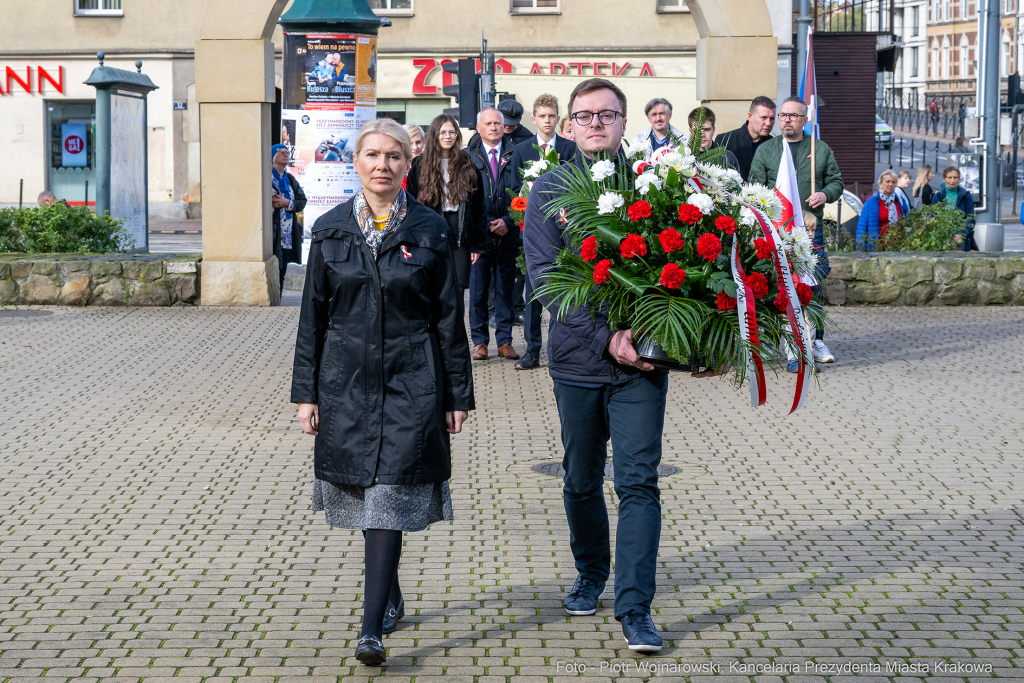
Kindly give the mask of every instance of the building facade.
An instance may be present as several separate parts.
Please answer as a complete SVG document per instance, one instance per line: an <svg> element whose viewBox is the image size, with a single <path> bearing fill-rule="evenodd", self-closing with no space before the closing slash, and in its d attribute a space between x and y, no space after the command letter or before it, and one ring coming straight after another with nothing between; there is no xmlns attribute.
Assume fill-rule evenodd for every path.
<svg viewBox="0 0 1024 683"><path fill-rule="evenodd" d="M0 62L0 205L17 204L20 196L29 205L45 189L72 203L94 202L94 191L85 189L94 171L95 90L83 83L97 64L96 51L106 52L106 65L133 70L135 59L143 60L143 70L159 88L149 96L148 122L150 214L157 217L178 218L201 215L199 110L195 100L195 48L208 0L180 0L170 3L147 0L39 0L8 16ZM697 26L684 0L593 0L587 3L551 0L369 0L375 11L392 23L380 30L378 64L378 112L406 122L426 124L451 102L440 93L445 81L441 63L478 54L482 29L497 60L497 90L513 94L528 108L538 94L550 91L565 103L578 80L595 75L607 76L623 89L629 100L628 134L633 135L647 126L642 107L652 97L667 97L673 104L680 124L696 101ZM779 43L779 81L765 83L764 94L776 98L788 96L792 25L791 5L785 0L766 0ZM59 148L62 125L86 123L88 166L64 168ZM276 87L283 87L281 29L274 34ZM224 79L247 67L243 64L224 64Z"/></svg>
<svg viewBox="0 0 1024 683"><path fill-rule="evenodd" d="M928 0L895 0L893 28L896 41L903 44L893 72L885 74L886 82L886 97L888 101L905 103L904 106L912 106L911 102L924 102L927 85L927 52Z"/></svg>
<svg viewBox="0 0 1024 683"><path fill-rule="evenodd" d="M928 66L926 91L929 97L944 95L959 95L972 100L977 91L978 19L979 0L929 0L928 5ZM1016 70L1018 48L1016 7L1015 0L1001 0L1000 75L1004 79Z"/></svg>

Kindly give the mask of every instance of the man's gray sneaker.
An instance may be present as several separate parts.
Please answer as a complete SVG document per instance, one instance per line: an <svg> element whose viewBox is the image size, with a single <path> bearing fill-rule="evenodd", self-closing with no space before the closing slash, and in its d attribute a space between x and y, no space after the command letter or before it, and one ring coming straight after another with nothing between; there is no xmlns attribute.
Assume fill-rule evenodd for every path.
<svg viewBox="0 0 1024 683"><path fill-rule="evenodd" d="M657 652L662 648L663 640L649 614L634 611L626 614L621 620L623 633L630 650L642 652Z"/></svg>
<svg viewBox="0 0 1024 683"><path fill-rule="evenodd" d="M596 583L578 574L575 584L563 603L567 614L574 616L592 615L596 612L599 599L604 595L606 583Z"/></svg>

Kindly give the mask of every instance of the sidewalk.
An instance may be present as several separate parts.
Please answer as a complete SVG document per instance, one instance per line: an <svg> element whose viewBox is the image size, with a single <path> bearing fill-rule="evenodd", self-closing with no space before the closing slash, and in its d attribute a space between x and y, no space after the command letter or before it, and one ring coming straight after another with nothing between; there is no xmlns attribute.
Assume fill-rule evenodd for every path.
<svg viewBox="0 0 1024 683"><path fill-rule="evenodd" d="M560 479L532 469L561 459L558 419L546 368L516 373L511 362L495 359L474 364L477 409L453 443L454 520L405 536L401 575L408 615L387 642L390 660L384 671L362 667L353 658L362 598L362 539L358 531L331 529L310 508L312 439L300 433L288 395L298 310L291 308L49 309L35 317L0 317L0 455L0 493L5 511L0 548L0 680L324 683L393 680L402 682L549 683L572 679L698 681L853 681L839 666L878 666L874 680L897 680L890 667L927 666L915 679L939 682L1019 677L1024 620L1021 428L1024 316L1021 308L834 309L839 328L828 340L840 362L824 368L802 411L788 416L793 376L769 372L769 405L757 410L728 381L671 375L662 462L682 470L661 480L663 524L653 617L667 641L661 654L649 658L626 650L610 593L595 616L566 618L559 602L577 576L569 550ZM799 675L754 673L753 666L799 666ZM685 667L715 668L731 678L699 677ZM614 513L618 502L606 481L606 503Z"/></svg>

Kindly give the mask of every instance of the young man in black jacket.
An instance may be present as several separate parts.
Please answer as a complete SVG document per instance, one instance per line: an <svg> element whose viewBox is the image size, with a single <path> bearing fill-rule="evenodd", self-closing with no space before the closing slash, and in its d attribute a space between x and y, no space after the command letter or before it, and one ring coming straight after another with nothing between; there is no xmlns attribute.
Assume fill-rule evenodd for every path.
<svg viewBox="0 0 1024 683"><path fill-rule="evenodd" d="M517 255L522 244L519 227L508 214L515 174L510 164L514 145L504 134L503 116L495 107L479 111L477 129L479 136L467 149L483 180L488 231L486 249L472 266L470 282L470 324L472 339L475 348L472 358L476 360L486 360L488 356L489 330L488 319L488 296L492 272L495 276L495 339L498 346L497 353L502 358L516 360L520 357L512 345L512 307Z"/></svg>
<svg viewBox="0 0 1024 683"><path fill-rule="evenodd" d="M533 162L539 160L542 151L546 153L549 148L553 148L561 160L571 160L576 154L576 144L556 134L559 117L558 99L549 94L541 94L533 104L532 120L539 133L516 145L511 164L514 170L514 194L520 195L524 181L523 174ZM542 340L542 305L538 302L533 300L533 288L529 278L525 278L523 294L524 306L524 336L528 347L515 366L518 371L538 367Z"/></svg>
<svg viewBox="0 0 1024 683"><path fill-rule="evenodd" d="M594 615L610 574L609 520L603 492L603 474L609 436L613 447L614 487L619 503L616 549L614 614L632 651L653 652L662 649L662 639L649 613L655 593L661 514L657 467L660 462L668 377L638 357L632 342L632 330L613 330L601 310L575 309L559 317L558 308L543 296L542 301L552 315L548 344L548 358L561 425L565 470L563 496L578 577L563 606L569 615ZM625 123L626 98L618 87L605 79L593 78L579 83L569 98L569 110L578 151L572 163L585 169L597 155L618 158ZM535 288L544 284L546 270L553 268L562 249L581 250L566 227L575 220L573 213L548 215L547 205L564 191L565 165L536 180L527 203L524 231L528 272Z"/></svg>
<svg viewBox="0 0 1024 683"><path fill-rule="evenodd" d="M776 106L773 100L764 96L759 96L752 101L748 114L747 122L735 130L720 134L714 139L714 146L725 147L728 151L733 153L738 163L738 171L745 182L748 177L755 152L760 145L772 137L771 132L774 126L776 115Z"/></svg>

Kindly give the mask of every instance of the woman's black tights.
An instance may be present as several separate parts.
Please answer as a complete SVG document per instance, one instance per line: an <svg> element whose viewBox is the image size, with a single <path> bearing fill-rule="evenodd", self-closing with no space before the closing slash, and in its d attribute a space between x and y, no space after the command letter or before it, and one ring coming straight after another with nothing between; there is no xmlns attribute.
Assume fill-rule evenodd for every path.
<svg viewBox="0 0 1024 683"><path fill-rule="evenodd" d="M364 531L365 543L364 609L361 635L382 638L383 620L389 601L397 605L401 597L398 581L398 570L402 544L402 531L383 529L369 529Z"/></svg>

